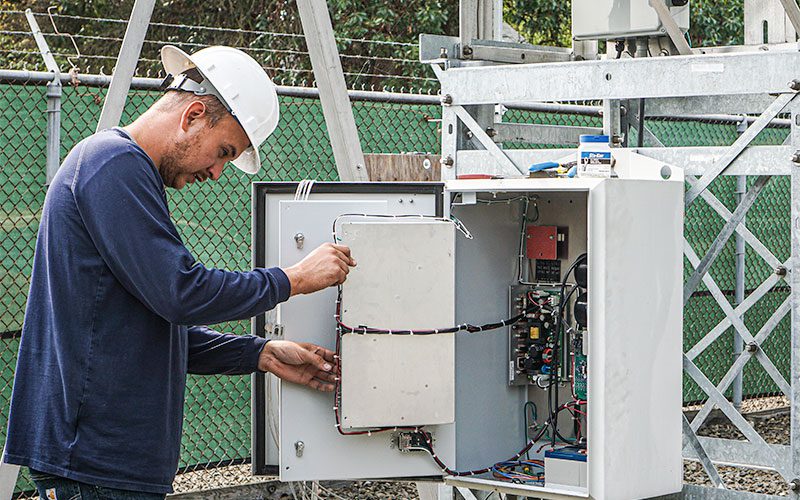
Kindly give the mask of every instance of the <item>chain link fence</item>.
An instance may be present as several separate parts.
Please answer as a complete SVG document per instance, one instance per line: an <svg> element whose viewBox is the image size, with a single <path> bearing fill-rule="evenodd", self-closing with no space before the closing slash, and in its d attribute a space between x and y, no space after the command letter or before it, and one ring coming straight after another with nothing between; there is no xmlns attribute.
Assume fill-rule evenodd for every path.
<svg viewBox="0 0 800 500"><path fill-rule="evenodd" d="M261 180L338 179L320 104L316 98L289 93L281 96L281 126L263 147L264 168L255 178L230 167L218 182L197 184L182 192L169 192L172 216L188 247L206 265L231 269L247 269L250 265L250 182ZM0 242L0 354L5 367L0 374L0 418L3 440L30 275L35 239L45 194L46 90L43 81L6 78L0 84L0 210L2 225ZM187 388L182 452L175 490L184 491L231 485L248 480L250 448L250 378L239 376L190 376ZM387 98L379 102L353 102L354 113L365 153L435 152L439 151L440 106L433 104L415 104ZM789 179L775 178L747 216L747 226L781 261L789 258ZM102 87L64 85L61 107L61 158L78 142L94 131L106 92ZM666 146L721 146L731 144L737 137L735 122L695 122L650 118L646 125ZM690 300L685 311L684 332L686 346L692 345L725 317L706 289L701 286ZM724 221L705 203L694 203L687 212L685 233L699 255L710 246ZM717 383L732 364L733 333L729 330L696 360L713 383ZM508 110L504 120L514 122L600 127L601 119L595 116ZM789 376L789 317L783 320L764 348L784 376ZM733 304L735 250L732 238L710 272ZM744 320L751 331L757 331L789 293L784 283L748 312ZM756 363L750 363L744 373L744 395L751 398L779 393L777 387ZM139 89L130 92L122 122L130 122L158 98L158 91ZM746 286L750 291L774 271L749 249L746 255ZM732 211L736 206L735 178L723 178L712 184L711 191ZM758 138L756 144L781 144L789 133L787 128L767 128ZM705 400L703 392L687 378L684 383L684 399L687 403ZM241 334L249 332L248 321L219 324L216 329ZM31 496L33 487L24 472L16 488L20 497ZM687 260L684 267L687 278L692 270Z"/></svg>

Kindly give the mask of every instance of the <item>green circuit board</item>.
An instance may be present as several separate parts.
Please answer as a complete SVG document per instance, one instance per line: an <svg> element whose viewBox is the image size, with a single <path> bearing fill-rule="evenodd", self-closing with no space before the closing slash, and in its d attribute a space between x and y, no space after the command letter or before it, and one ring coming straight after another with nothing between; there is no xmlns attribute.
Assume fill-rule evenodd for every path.
<svg viewBox="0 0 800 500"><path fill-rule="evenodd" d="M575 354L574 386L575 396L579 399L585 401L587 400L587 375L588 371L587 366L587 357L580 354Z"/></svg>

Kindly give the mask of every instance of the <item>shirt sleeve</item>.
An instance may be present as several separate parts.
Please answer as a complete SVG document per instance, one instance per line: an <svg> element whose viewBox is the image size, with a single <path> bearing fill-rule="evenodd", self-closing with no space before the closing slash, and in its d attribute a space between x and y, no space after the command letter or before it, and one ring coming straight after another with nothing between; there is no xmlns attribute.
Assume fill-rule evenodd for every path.
<svg viewBox="0 0 800 500"><path fill-rule="evenodd" d="M126 289L151 310L171 323L182 325L211 324L248 318L273 308L290 296L290 283L284 272L278 268L236 272L208 268L196 260L184 245L170 217L160 178L151 163L135 150L117 154L101 168L93 169L90 175L76 176L72 188L79 214L97 250L111 271Z"/></svg>
<svg viewBox="0 0 800 500"><path fill-rule="evenodd" d="M203 375L222 374L233 375L254 373L258 368L258 357L268 340L250 335L241 336L232 334L221 333L204 326L193 326L188 328L188 373Z"/></svg>

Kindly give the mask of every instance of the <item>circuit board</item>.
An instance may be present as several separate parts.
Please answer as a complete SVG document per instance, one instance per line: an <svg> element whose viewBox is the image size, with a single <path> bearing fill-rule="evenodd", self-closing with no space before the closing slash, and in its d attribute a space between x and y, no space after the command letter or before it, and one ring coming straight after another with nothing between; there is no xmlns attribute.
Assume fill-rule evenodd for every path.
<svg viewBox="0 0 800 500"><path fill-rule="evenodd" d="M588 371L587 364L587 357L581 354L575 354L574 385L575 396L579 399L585 401L587 400L587 375Z"/></svg>
<svg viewBox="0 0 800 500"><path fill-rule="evenodd" d="M526 385L532 383L532 377L549 374L550 364L552 360L553 344L555 340L556 322L553 312L559 301L560 289L552 286L542 286L527 285L523 286L512 286L510 290L511 316L515 316L525 311L525 318L511 327L509 341L509 385Z"/></svg>

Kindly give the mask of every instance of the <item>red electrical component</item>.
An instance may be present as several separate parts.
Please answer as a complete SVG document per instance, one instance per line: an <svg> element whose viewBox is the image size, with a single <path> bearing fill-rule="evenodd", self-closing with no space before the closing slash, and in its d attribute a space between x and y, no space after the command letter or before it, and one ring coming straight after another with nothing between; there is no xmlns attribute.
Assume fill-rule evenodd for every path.
<svg viewBox="0 0 800 500"><path fill-rule="evenodd" d="M554 260L558 258L558 226L541 226L529 225L526 229L526 256L530 259L539 259Z"/></svg>

